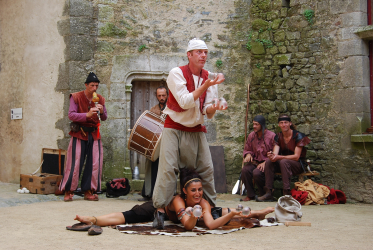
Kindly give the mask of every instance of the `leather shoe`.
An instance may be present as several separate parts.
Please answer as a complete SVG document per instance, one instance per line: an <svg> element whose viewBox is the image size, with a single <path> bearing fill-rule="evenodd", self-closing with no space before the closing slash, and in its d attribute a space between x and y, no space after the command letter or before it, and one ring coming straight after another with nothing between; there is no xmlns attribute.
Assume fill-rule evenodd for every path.
<svg viewBox="0 0 373 250"><path fill-rule="evenodd" d="M99 199L97 194L92 194L94 193L90 190L88 190L84 192L84 200L94 201L98 201Z"/></svg>
<svg viewBox="0 0 373 250"><path fill-rule="evenodd" d="M164 229L164 223L165 217L165 213L163 213L159 211L156 210L154 214L153 227L159 229Z"/></svg>
<svg viewBox="0 0 373 250"><path fill-rule="evenodd" d="M144 196L146 197L139 198L138 201L150 201L153 199L150 197Z"/></svg>
<svg viewBox="0 0 373 250"><path fill-rule="evenodd" d="M72 191L65 191L64 201L66 202L73 201L73 197L74 195Z"/></svg>
<svg viewBox="0 0 373 250"><path fill-rule="evenodd" d="M256 197L256 201L259 202L272 202L273 200L272 192L270 190L269 192L267 191L268 192L264 195L259 197Z"/></svg>

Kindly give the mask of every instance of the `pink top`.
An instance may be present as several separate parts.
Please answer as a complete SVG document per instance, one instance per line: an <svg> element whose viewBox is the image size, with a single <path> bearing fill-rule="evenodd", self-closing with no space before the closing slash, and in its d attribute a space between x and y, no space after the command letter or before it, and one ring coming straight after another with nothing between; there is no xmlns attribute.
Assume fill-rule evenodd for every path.
<svg viewBox="0 0 373 250"><path fill-rule="evenodd" d="M262 162L268 159L267 154L267 152L272 151L274 146L274 138L276 134L273 132L266 129L263 133L262 138L258 138L258 136L256 132L251 132L248 137L245 146L243 153L244 158L247 154L251 154L253 158L253 160L260 162Z"/></svg>

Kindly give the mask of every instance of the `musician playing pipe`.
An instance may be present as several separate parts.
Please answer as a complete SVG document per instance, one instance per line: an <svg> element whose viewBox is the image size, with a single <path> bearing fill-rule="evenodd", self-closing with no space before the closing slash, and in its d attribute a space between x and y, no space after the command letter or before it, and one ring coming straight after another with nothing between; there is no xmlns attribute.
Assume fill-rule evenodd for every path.
<svg viewBox="0 0 373 250"><path fill-rule="evenodd" d="M193 168L201 177L204 197L213 208L215 206L216 196L213 173L214 173L212 161L208 143L205 136L206 128L202 125L204 122L204 114L209 119L213 118L216 110L225 110L227 107L220 106L218 102L213 103L214 97L217 97L217 85L225 81L223 73L215 74L203 69L207 59L208 53L208 48L204 41L195 39L188 42L187 55L189 62L187 65L174 68L169 72L167 83L169 91L169 95L166 108L163 113L168 115L165 121L160 149L159 166L158 174L153 195L153 204L156 209L153 226L160 229L163 228L164 212L163 208L169 204L174 194L177 181L177 175L180 169L185 168ZM216 74L216 78L211 76Z"/></svg>
<svg viewBox="0 0 373 250"><path fill-rule="evenodd" d="M72 129L69 134L72 136L68 147L66 165L59 189L65 193L64 201L73 201L73 193L77 188L79 183L79 179L85 162L84 170L81 182L81 189L84 194L84 200L97 201L99 197L93 192L101 190L101 180L103 160L103 147L99 130L100 120L104 122L107 118L107 112L105 106L105 99L99 94L95 97L100 100L93 100L94 94L97 90L100 82L96 75L90 71L85 83L85 90L70 94L70 104L68 117L73 123Z"/></svg>

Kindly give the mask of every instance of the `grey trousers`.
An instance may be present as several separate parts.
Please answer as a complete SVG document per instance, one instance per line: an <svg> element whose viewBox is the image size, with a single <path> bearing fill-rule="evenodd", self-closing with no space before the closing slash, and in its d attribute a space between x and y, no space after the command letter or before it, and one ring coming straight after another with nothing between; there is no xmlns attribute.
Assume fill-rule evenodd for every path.
<svg viewBox="0 0 373 250"><path fill-rule="evenodd" d="M203 196L211 205L215 206L216 200L216 194L214 182L214 170L208 143L207 142L205 134L202 132L187 132L169 128L163 128L160 150L158 174L153 193L153 203L155 208L162 208L168 205L171 201L174 195L177 182L177 174L179 173L179 169L187 167L195 169L197 173L201 176L204 194Z"/></svg>

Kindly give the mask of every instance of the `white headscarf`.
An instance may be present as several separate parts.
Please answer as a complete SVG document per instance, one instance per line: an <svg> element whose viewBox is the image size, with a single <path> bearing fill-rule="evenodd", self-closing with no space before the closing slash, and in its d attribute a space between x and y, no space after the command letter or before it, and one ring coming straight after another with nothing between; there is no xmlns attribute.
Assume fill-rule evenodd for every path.
<svg viewBox="0 0 373 250"><path fill-rule="evenodd" d="M198 38L193 38L193 39L189 41L188 45L187 50L186 52L199 49L204 49L208 50L206 43L202 40L196 39Z"/></svg>

